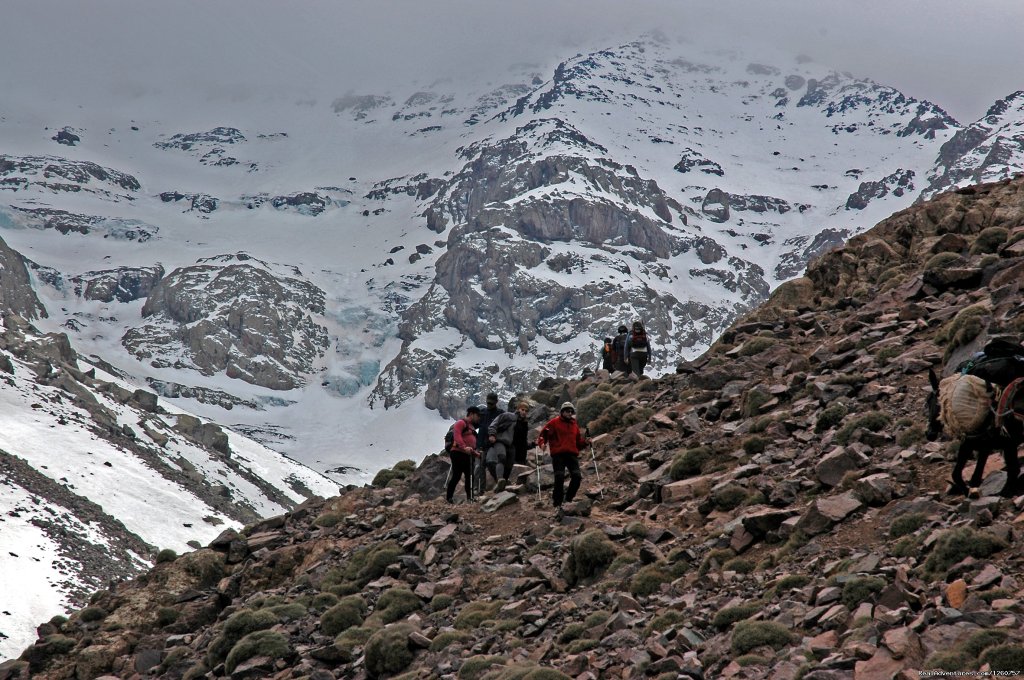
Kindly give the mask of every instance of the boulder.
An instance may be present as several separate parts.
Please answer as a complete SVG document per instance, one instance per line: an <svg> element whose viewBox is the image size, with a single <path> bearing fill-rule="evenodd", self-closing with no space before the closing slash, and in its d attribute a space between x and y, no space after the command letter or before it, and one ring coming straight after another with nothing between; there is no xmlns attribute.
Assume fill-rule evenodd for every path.
<svg viewBox="0 0 1024 680"><path fill-rule="evenodd" d="M796 528L811 536L817 535L827 531L850 515L863 507L863 503L851 492L847 492L838 495L816 499L809 507L797 524Z"/></svg>

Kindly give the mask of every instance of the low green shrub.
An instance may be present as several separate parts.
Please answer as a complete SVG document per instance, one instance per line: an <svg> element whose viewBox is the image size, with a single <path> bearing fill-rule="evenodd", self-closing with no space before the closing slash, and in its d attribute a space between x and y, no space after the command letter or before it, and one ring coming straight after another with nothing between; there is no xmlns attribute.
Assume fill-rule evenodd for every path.
<svg viewBox="0 0 1024 680"><path fill-rule="evenodd" d="M207 649L206 665L211 668L215 667L224 660L237 642L250 633L271 628L278 623L278 619L271 611L264 609L255 610L249 609L243 609L234 613L222 624L219 635L213 639Z"/></svg>
<svg viewBox="0 0 1024 680"><path fill-rule="evenodd" d="M896 440L897 445L901 447L906 448L925 440L925 428L921 425L914 425L900 431Z"/></svg>
<svg viewBox="0 0 1024 680"><path fill-rule="evenodd" d="M177 553L172 549L166 548L158 552L155 561L156 564L170 563L177 559Z"/></svg>
<svg viewBox="0 0 1024 680"><path fill-rule="evenodd" d="M81 611L79 616L81 621L89 623L99 621L105 618L108 614L104 609L98 606L89 606L82 610Z"/></svg>
<svg viewBox="0 0 1024 680"><path fill-rule="evenodd" d="M926 272L940 271L955 266L960 266L964 264L964 260L959 254L948 252L943 252L933 256L925 263L924 268Z"/></svg>
<svg viewBox="0 0 1024 680"><path fill-rule="evenodd" d="M183 565L186 573L196 579L198 588L210 587L217 584L224 575L225 555L209 549L203 549L184 554L178 558L177 562Z"/></svg>
<svg viewBox="0 0 1024 680"><path fill-rule="evenodd" d="M452 643L463 644L473 639L472 635L468 633L460 631L446 631L437 634L431 642L430 651L435 652L441 651L447 649Z"/></svg>
<svg viewBox="0 0 1024 680"><path fill-rule="evenodd" d="M742 445L744 452L750 455L755 455L764 452L769 442L769 440L763 437L754 435L745 439Z"/></svg>
<svg viewBox="0 0 1024 680"><path fill-rule="evenodd" d="M494 618L497 615L504 603L502 600L488 602L480 601L471 602L465 605L456 617L454 623L455 628L460 629L477 629L483 621Z"/></svg>
<svg viewBox="0 0 1024 680"><path fill-rule="evenodd" d="M479 680L483 676L485 672L496 666L505 666L508 660L504 657L493 655L478 655L469 658L464 661L458 672L458 676L459 680Z"/></svg>
<svg viewBox="0 0 1024 680"><path fill-rule="evenodd" d="M344 514L340 512L328 511L318 516L313 522L313 525L324 528L330 528L335 526L342 522L344 518Z"/></svg>
<svg viewBox="0 0 1024 680"><path fill-rule="evenodd" d="M1006 548L1006 543L1001 539L987 532L979 531L966 527L962 527L946 531L939 537L924 565L925 573L934 576L941 576L953 565L969 556L978 559L986 558Z"/></svg>
<svg viewBox="0 0 1024 680"><path fill-rule="evenodd" d="M995 646L987 648L979 659L982 665L988 664L993 672L1014 672L1019 673L1024 667L1024 646L1008 644Z"/></svg>
<svg viewBox="0 0 1024 680"><path fill-rule="evenodd" d="M895 518L890 524L889 535L893 538L898 538L912 534L917 531L928 522L928 516L923 513L909 513Z"/></svg>
<svg viewBox="0 0 1024 680"><path fill-rule="evenodd" d="M571 540L569 556L566 562L565 577L573 585L595 576L600 573L610 565L617 555L617 549L604 532L599 529L592 529Z"/></svg>
<svg viewBox="0 0 1024 680"><path fill-rule="evenodd" d="M401 587L394 587L384 592L380 597L377 603L374 614L380 617L383 623L392 623L407 616L412 613L421 609L423 605L422 601L417 595L407 588Z"/></svg>
<svg viewBox="0 0 1024 680"><path fill-rule="evenodd" d="M959 645L959 649L973 659L981 656L984 651L994 646L1004 644L1008 637L1008 633L1004 631L996 629L986 629L977 631L971 634L964 642Z"/></svg>
<svg viewBox="0 0 1024 680"><path fill-rule="evenodd" d="M588 629L594 628L605 624L611 616L611 612L600 610L589 614L584 621L584 626Z"/></svg>
<svg viewBox="0 0 1024 680"><path fill-rule="evenodd" d="M740 347L739 354L742 356L753 356L761 353L777 344L777 342L774 338L757 336L749 339Z"/></svg>
<svg viewBox="0 0 1024 680"><path fill-rule="evenodd" d="M994 253L1007 241L1009 234L1007 229L1000 227L989 227L981 231L976 238L970 249L970 253L975 255L980 254L989 254Z"/></svg>
<svg viewBox="0 0 1024 680"><path fill-rule="evenodd" d="M398 673L408 667L414 659L414 655L409 646L408 637L413 631L412 625L404 624L394 624L374 632L367 641L364 648L364 662L367 672L373 677L380 677L385 675Z"/></svg>
<svg viewBox="0 0 1024 680"><path fill-rule="evenodd" d="M738 622L747 619L760 611L762 607L757 604L743 604L719 610L715 615L712 621L712 625L720 630L724 630Z"/></svg>
<svg viewBox="0 0 1024 680"><path fill-rule="evenodd" d="M565 627L559 636L558 641L562 644L566 644L583 637L587 632L587 627L581 623L572 623Z"/></svg>
<svg viewBox="0 0 1024 680"><path fill-rule="evenodd" d="M934 653L925 660L924 668L928 670L941 670L951 672L968 670L977 663L976 659L969 656L958 650L953 650Z"/></svg>
<svg viewBox="0 0 1024 680"><path fill-rule="evenodd" d="M619 400L616 396L605 391L598 390L577 402L577 419L581 428L585 427L603 413L606 408Z"/></svg>
<svg viewBox="0 0 1024 680"><path fill-rule="evenodd" d="M225 660L225 669L228 674L232 674L239 664L252 658L259 656L274 659L286 658L291 655L291 649L287 638L280 633L268 630L261 630L248 634L232 647Z"/></svg>
<svg viewBox="0 0 1024 680"><path fill-rule="evenodd" d="M705 576L709 571L720 569L723 564L736 556L735 552L727 548L721 548L712 550L708 552L701 564L698 571L698 576Z"/></svg>
<svg viewBox="0 0 1024 680"><path fill-rule="evenodd" d="M646 407L628 409L623 415L621 419L621 426L628 427L639 423L646 422L654 413L653 409Z"/></svg>
<svg viewBox="0 0 1024 680"><path fill-rule="evenodd" d="M750 574L755 570L756 566L752 560L737 557L727 561L723 565L723 571L731 571L740 574Z"/></svg>
<svg viewBox="0 0 1024 680"><path fill-rule="evenodd" d="M339 603L339 597L332 593L322 592L313 597L310 607L318 611L327 609Z"/></svg>
<svg viewBox="0 0 1024 680"><path fill-rule="evenodd" d="M843 604L848 608L852 610L856 608L859 604L866 601L884 589L886 584L885 580L877 577L857 577L851 578L844 583L841 596Z"/></svg>
<svg viewBox="0 0 1024 680"><path fill-rule="evenodd" d="M646 538L648 531L647 525L640 521L634 521L627 525L623 531L628 535L640 539Z"/></svg>
<svg viewBox="0 0 1024 680"><path fill-rule="evenodd" d="M847 407L842 402L834 402L819 413L815 428L815 432L819 434L823 433L839 424L848 413Z"/></svg>
<svg viewBox="0 0 1024 680"><path fill-rule="evenodd" d="M442 594L438 594L432 598L429 604L429 608L431 612L438 612L450 608L455 599L448 595Z"/></svg>
<svg viewBox="0 0 1024 680"><path fill-rule="evenodd" d="M359 595L353 595L345 598L335 605L325 611L320 618L321 631L326 635L335 636L349 628L362 625L365 612L365 602Z"/></svg>
<svg viewBox="0 0 1024 680"><path fill-rule="evenodd" d="M840 444L845 446L850 443L853 435L858 429L864 429L874 432L878 432L891 425L891 418L886 414L880 411L872 411L855 418L844 425L836 434L836 441Z"/></svg>
<svg viewBox="0 0 1024 680"><path fill-rule="evenodd" d="M748 491L737 484L728 484L712 492L710 499L712 504L715 509L725 512L733 510L741 506L748 496Z"/></svg>
<svg viewBox="0 0 1024 680"><path fill-rule="evenodd" d="M774 585L778 592L787 591L796 588L801 588L810 583L810 579L808 576L801 574L790 574L780 578Z"/></svg>
<svg viewBox="0 0 1024 680"><path fill-rule="evenodd" d="M745 620L736 624L732 636L731 649L738 655L746 654L752 650L764 646L769 646L777 650L792 644L798 639L787 627L774 622L754 621Z"/></svg>
<svg viewBox="0 0 1024 680"><path fill-rule="evenodd" d="M157 618L157 622L159 626L164 627L172 624L176 622L180 614L180 609L173 607L159 607L156 614Z"/></svg>
<svg viewBox="0 0 1024 680"><path fill-rule="evenodd" d="M694 448L688 449L679 454L674 458L669 471L671 478L676 481L692 476L697 475L701 473L704 465L711 459L713 452L710 446L702 446Z"/></svg>
<svg viewBox="0 0 1024 680"><path fill-rule="evenodd" d="M640 597L651 595L659 591L661 585L672 580L671 574L665 567L663 563L646 565L631 579L629 588L632 595Z"/></svg>
<svg viewBox="0 0 1024 680"><path fill-rule="evenodd" d="M396 479L401 480L407 479L416 470L416 462L409 460L398 461L391 469L382 469L377 473L372 482L372 486L380 488L386 487L390 482Z"/></svg>
<svg viewBox="0 0 1024 680"><path fill-rule="evenodd" d="M568 654L579 654L597 647L600 643L596 640L592 639L580 639L572 642L565 648Z"/></svg>
<svg viewBox="0 0 1024 680"><path fill-rule="evenodd" d="M570 677L561 672L551 668L540 667L532 665L514 665L497 668L486 673L480 680L572 680Z"/></svg>

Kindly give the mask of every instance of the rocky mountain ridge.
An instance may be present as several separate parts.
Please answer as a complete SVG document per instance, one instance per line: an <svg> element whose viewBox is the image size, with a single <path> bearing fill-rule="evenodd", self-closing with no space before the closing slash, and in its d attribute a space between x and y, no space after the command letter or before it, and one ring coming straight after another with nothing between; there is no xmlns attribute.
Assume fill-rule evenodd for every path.
<svg viewBox="0 0 1024 680"><path fill-rule="evenodd" d="M734 318L750 310L815 257L923 195L982 178L1012 174L1019 165L1013 127L1022 114L1010 96L980 122L964 128L936 104L917 100L886 86L785 54L746 55L655 34L549 64L514 65L501 83L440 80L405 91L353 92L320 103L269 101L255 111L231 109L168 121L157 102L132 101L132 118L111 117L111 108L22 113L15 98L1 121L0 227L12 247L26 256L48 316L44 331L69 333L75 348L112 362L141 385L160 385L165 396L214 421L228 422L320 470L351 469L344 481L367 481L378 468L404 457L408 442L384 423L395 411L441 430L443 419L492 390L519 392L548 375L574 376L582 365L596 366L598 341L625 319L644 318L657 345L651 369L658 374L703 351ZM255 269L204 295L196 269L243 251ZM358 439L356 460L335 461L336 441Z"/></svg>
<svg viewBox="0 0 1024 680"><path fill-rule="evenodd" d="M586 461L583 497L555 511L547 505L551 467L516 469L511 487L476 504L445 505L439 498L448 464L438 455L382 471L370 486L347 489L340 497L311 500L289 513L222 534L204 549L165 559L144 577L96 592L82 611L41 624L37 643L0 668L0 679L85 677L232 678L442 678L502 680L612 677L890 680L929 671L1013 673L1024 658L1020 540L1024 496L1000 497L1006 476L995 459L972 498L947 495L952 441L925 442L923 414L928 368L948 370L991 338L1024 335L1024 180L962 188L900 212L813 263L804 276L781 286L767 302L729 327L707 352L663 377L636 381L598 372L576 380L547 378L531 393L531 424L540 425L565 399L575 400L579 417L595 435L595 472Z"/></svg>

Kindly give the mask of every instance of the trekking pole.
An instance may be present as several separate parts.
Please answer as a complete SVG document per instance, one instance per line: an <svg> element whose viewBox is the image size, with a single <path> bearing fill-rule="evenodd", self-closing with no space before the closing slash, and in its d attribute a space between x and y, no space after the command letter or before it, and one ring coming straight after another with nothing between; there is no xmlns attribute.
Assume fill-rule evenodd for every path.
<svg viewBox="0 0 1024 680"><path fill-rule="evenodd" d="M540 454L542 449L538 446L536 449L535 457L536 461L537 485L537 500L539 504L541 501L541 459Z"/></svg>
<svg viewBox="0 0 1024 680"><path fill-rule="evenodd" d="M595 470L595 477L598 484L599 494L603 501L603 489L601 485L595 450L592 441L589 444L592 455L592 459ZM585 437L590 440L589 426L585 430Z"/></svg>

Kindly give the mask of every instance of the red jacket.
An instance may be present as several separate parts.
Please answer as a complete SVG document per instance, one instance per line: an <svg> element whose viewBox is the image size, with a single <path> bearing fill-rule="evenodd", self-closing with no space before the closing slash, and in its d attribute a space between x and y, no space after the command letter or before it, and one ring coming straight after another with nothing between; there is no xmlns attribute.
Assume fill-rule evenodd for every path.
<svg viewBox="0 0 1024 680"><path fill-rule="evenodd" d="M453 441L454 443L453 450L457 450L466 453L472 452L476 447L476 432L474 426L468 422L465 418L458 420L454 427Z"/></svg>
<svg viewBox="0 0 1024 680"><path fill-rule="evenodd" d="M537 446L549 445L551 455L569 453L578 456L580 449L586 446L589 442L582 434L575 420L566 420L559 415L548 422L542 429L537 442Z"/></svg>

